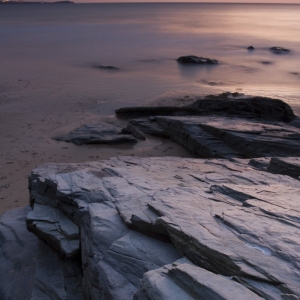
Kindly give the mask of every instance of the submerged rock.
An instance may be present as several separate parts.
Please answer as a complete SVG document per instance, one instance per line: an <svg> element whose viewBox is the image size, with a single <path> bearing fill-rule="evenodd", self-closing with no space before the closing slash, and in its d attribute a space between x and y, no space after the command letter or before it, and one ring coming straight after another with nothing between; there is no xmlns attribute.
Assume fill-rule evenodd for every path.
<svg viewBox="0 0 300 300"><path fill-rule="evenodd" d="M251 166L249 160L237 159L228 160L214 159L152 158L121 157L108 160L78 164L47 164L34 169L30 177L30 185L33 209L41 209L37 203L53 203L80 228L83 287L87 299L211 299L217 297L221 299L272 299L297 299L300 295L300 263L297 253L300 246L297 232L300 222L299 200L300 181L288 176L273 174ZM298 164L297 160L289 157L289 164Z"/></svg>
<svg viewBox="0 0 300 300"><path fill-rule="evenodd" d="M191 64L202 65L204 64L215 65L220 63L217 60L213 59L200 57L192 55L188 55L190 56L182 56L177 59L177 63L178 62L182 64Z"/></svg>
<svg viewBox="0 0 300 300"><path fill-rule="evenodd" d="M290 50L282 47L272 47L271 46L270 51L276 54L285 54L290 52Z"/></svg>
<svg viewBox="0 0 300 300"><path fill-rule="evenodd" d="M67 134L54 137L55 140L62 141L71 142L77 145L88 144L108 144L131 143L136 143L137 141L132 135L128 134L122 134L120 130L113 126L107 123L102 122L97 124L86 124L79 127Z"/></svg>
<svg viewBox="0 0 300 300"><path fill-rule="evenodd" d="M108 66L100 65L96 65L93 67L105 70L115 70L116 71L120 69L114 66Z"/></svg>

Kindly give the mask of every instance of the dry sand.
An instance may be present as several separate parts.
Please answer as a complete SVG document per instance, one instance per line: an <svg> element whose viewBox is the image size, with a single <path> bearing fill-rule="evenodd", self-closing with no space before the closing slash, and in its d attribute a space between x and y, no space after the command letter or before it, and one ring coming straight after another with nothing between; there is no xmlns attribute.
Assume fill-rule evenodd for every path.
<svg viewBox="0 0 300 300"><path fill-rule="evenodd" d="M85 145L79 146L69 143L55 141L50 137L56 134L79 126L85 123L97 123L101 118L101 97L83 97L74 93L62 93L54 87L42 85L24 80L18 80L0 85L0 193L0 215L7 210L29 204L28 181L28 176L33 168L41 164L50 162L61 163L81 162L108 158L115 156L134 155L143 157L150 156L171 156L192 157L182 147L168 140L150 137L145 141L141 141L135 145L108 146L102 145ZM114 117L112 108L112 116L103 119L119 126L127 124Z"/></svg>

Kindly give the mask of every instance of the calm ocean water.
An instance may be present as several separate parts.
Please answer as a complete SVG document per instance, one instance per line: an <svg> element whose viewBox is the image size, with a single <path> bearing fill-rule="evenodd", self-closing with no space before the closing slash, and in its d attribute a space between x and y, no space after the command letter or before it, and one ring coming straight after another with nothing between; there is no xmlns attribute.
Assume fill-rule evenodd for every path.
<svg viewBox="0 0 300 300"><path fill-rule="evenodd" d="M194 93L212 93L222 91L237 91L261 95L268 95L285 99L294 105L300 104L300 5L214 4L92 4L56 5L0 5L0 58L1 62L0 77L2 87L12 81L23 80L41 87L40 93L56 92L62 100L67 97L79 98L92 97L103 99L103 114L118 106L135 105L162 94L170 94L179 92ZM188 67L179 65L175 60L180 56L190 54L217 59L221 65ZM274 55L268 49L273 46L281 46L290 49L291 53L287 55ZM103 70L93 68L94 64L118 66L119 71ZM250 53L246 48L251 45L257 49Z"/></svg>

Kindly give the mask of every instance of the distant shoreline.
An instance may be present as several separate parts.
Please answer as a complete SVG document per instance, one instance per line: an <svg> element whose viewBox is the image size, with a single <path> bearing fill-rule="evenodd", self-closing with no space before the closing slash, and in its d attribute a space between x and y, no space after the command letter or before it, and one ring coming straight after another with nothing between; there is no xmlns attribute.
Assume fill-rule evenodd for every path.
<svg viewBox="0 0 300 300"><path fill-rule="evenodd" d="M26 2L14 1L7 1L3 2L0 2L0 6L2 3L2 5L6 5L23 4L75 4L74 2L70 1L64 1L48 2L30 2L24 1Z"/></svg>

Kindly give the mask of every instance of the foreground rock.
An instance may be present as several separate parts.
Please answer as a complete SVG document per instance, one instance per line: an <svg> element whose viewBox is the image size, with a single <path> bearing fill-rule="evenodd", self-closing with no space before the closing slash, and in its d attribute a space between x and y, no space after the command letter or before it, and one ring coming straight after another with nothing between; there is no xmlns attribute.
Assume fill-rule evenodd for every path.
<svg viewBox="0 0 300 300"><path fill-rule="evenodd" d="M62 141L71 142L77 145L88 144L108 144L131 143L136 143L137 141L132 135L128 134L122 134L120 130L113 126L107 123L103 122L98 124L86 124L79 127L67 134L54 137L55 140Z"/></svg>
<svg viewBox="0 0 300 300"><path fill-rule="evenodd" d="M215 65L220 63L217 60L213 59L200 57L192 55L188 55L190 56L182 56L177 59L177 63L178 62L182 64L187 64L202 65L206 64L211 65Z"/></svg>
<svg viewBox="0 0 300 300"><path fill-rule="evenodd" d="M300 181L288 176L265 172L260 168L253 167L254 161L240 159L222 160L218 159L146 158L123 157L102 161L78 164L48 164L35 168L30 177L30 184L33 212L29 215L31 223L36 209L50 204L63 213L80 228L83 287L86 299L271 299L298 299L300 295L300 262L298 252L300 245L298 234L300 223L299 201ZM255 164L269 168L270 160L260 161ZM44 227L37 227L36 234L44 238ZM299 164L297 159L289 158L289 164Z"/></svg>
<svg viewBox="0 0 300 300"><path fill-rule="evenodd" d="M72 260L62 260L56 252L42 241L39 241L36 236L26 230L25 222L26 214L31 211L30 207L26 207L7 212L0 217L0 300L16 299L29 300L51 300L55 299L74 300L84 300L81 286L82 277L80 264Z"/></svg>

